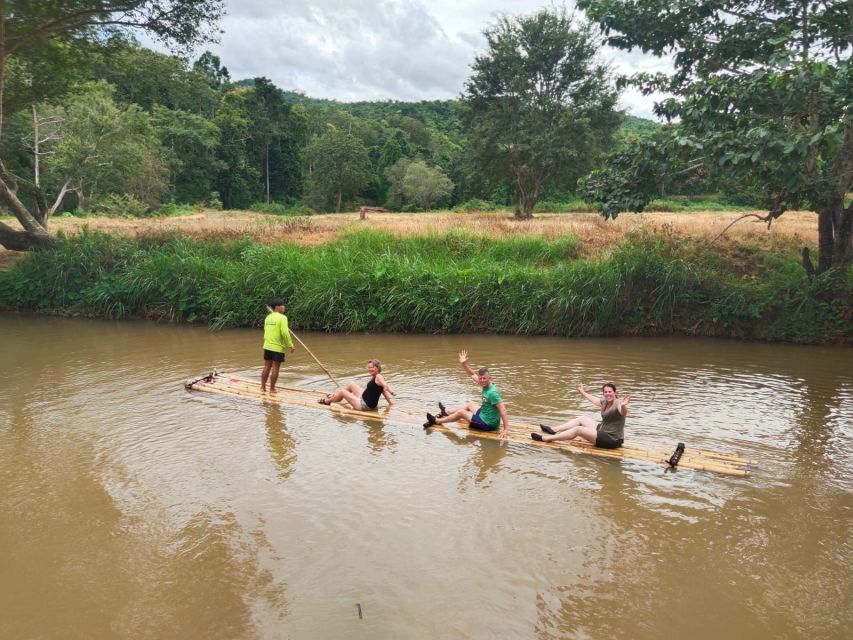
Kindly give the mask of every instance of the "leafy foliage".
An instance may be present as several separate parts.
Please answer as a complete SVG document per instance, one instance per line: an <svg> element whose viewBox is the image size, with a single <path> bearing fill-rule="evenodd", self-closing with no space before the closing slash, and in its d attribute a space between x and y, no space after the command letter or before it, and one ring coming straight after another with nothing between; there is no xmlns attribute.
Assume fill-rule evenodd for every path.
<svg viewBox="0 0 853 640"><path fill-rule="evenodd" d="M517 190L519 214L530 218L537 199L552 181L562 186L572 184L592 167L597 155L606 148L621 118L615 110L616 94L605 67L595 63L597 44L588 26L576 24L564 10L556 13L543 10L533 15L514 18L504 17L484 32L489 52L475 60L473 74L466 84L463 119L469 130L469 143L475 165L492 179L511 181Z"/></svg>
<svg viewBox="0 0 853 640"><path fill-rule="evenodd" d="M335 212L340 211L342 199L352 197L368 183L370 176L370 164L366 148L360 140L351 134L336 129L332 129L312 140L305 152L309 163L309 175L308 179L309 189L315 200L322 207L333 201Z"/></svg>
<svg viewBox="0 0 853 640"><path fill-rule="evenodd" d="M112 36L124 35L132 29L143 30L152 36L177 48L187 48L211 36L208 28L217 22L222 13L223 0L81 0L71 3L58 0L11 0L0 5L0 133L4 119L7 69L31 73L51 68L65 70L74 67L80 59L76 51L83 52ZM10 173L0 160L0 203L11 211L23 227L23 231L18 231L0 222L0 243L7 247L18 248L50 247L56 243L47 233L47 220L53 210L40 186L36 183ZM41 89L27 93L33 102L51 94L38 91L48 91L55 86L52 81L31 83ZM19 191L27 194L30 206L17 197ZM157 164L153 158L147 158L149 168Z"/></svg>
<svg viewBox="0 0 853 640"><path fill-rule="evenodd" d="M716 252L668 233L634 232L602 262L578 259L579 240L572 235L551 241L528 237L490 238L457 232L409 238L363 230L326 245L304 247L293 244L257 245L247 242L195 242L173 235L125 239L85 233L53 250L32 255L0 275L0 308L78 312L116 318L139 316L182 322L205 322L214 327L258 325L264 317L263 302L274 295L286 295L292 322L298 327L333 331L494 332L536 335L691 334L812 342L853 341L853 267L833 269L822 279L805 278L795 256L785 252L756 252L746 245L739 250L755 254L754 267L747 272L736 270Z"/></svg>
<svg viewBox="0 0 853 640"><path fill-rule="evenodd" d="M624 48L638 47L660 55L674 50L676 71L671 75L639 75L634 81L647 90L665 90L676 96L657 106L659 114L680 121L668 134L636 149L637 158L615 156L608 169L586 181L608 216L618 209L639 210L650 195L646 180L654 176L659 184L667 174L672 162L657 162L673 150L689 166L702 167L712 180L734 192L754 194L768 210L768 223L793 207L810 206L819 214L819 272L853 260L853 208L844 202L845 193L853 187L853 66L850 60L850 14L844 3L826 1L728 0L712 3L660 0L619 1L609 0L580 0L578 4L599 22L611 45Z"/></svg>

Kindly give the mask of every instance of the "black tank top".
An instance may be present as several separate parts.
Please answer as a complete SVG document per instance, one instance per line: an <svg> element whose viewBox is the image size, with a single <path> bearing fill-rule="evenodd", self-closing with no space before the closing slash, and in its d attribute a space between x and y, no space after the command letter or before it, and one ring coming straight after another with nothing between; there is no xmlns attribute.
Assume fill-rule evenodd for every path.
<svg viewBox="0 0 853 640"><path fill-rule="evenodd" d="M379 398L384 388L376 383L375 378L372 378L367 384L365 389L362 395L362 399L369 408L375 408L378 404Z"/></svg>

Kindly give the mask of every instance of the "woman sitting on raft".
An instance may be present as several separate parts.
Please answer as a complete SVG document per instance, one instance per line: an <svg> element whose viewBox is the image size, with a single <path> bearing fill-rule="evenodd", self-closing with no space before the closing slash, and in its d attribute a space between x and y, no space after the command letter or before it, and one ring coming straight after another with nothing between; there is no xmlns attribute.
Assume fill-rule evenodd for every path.
<svg viewBox="0 0 853 640"><path fill-rule="evenodd" d="M617 400L616 389L614 383L607 383L602 386L603 398L598 398L587 393L583 384L578 384L577 391L601 409L601 421L597 424L590 416L582 416L565 423L552 427L540 424L541 429L545 432L544 436L538 433L531 433L533 440L547 442L573 439L578 436L600 448L609 449L615 449L621 447L624 441L624 428L630 396L626 395L621 400Z"/></svg>
<svg viewBox="0 0 853 640"><path fill-rule="evenodd" d="M364 389L355 382L349 383L346 387L318 400L320 404L330 405L344 399L355 409L360 411L375 410L378 405L380 395L384 396L389 406L393 404L390 396L396 394L381 375L381 364L378 360L372 359L367 361L367 370L371 377Z"/></svg>

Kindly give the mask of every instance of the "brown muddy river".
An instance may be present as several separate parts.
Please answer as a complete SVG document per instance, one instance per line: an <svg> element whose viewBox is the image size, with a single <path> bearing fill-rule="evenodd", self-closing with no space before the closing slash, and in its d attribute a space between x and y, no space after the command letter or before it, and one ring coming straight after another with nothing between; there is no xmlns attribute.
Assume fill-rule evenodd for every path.
<svg viewBox="0 0 853 640"><path fill-rule="evenodd" d="M774 345L698 339L562 339L495 336L299 335L337 378L365 381L365 360L379 357L402 405L430 407L477 397L478 388L463 376L455 351L468 348L473 366L489 365L512 417L554 421L594 411L574 389L579 380L593 388L610 379L632 399L625 437L629 443L674 446L676 442L756 458L760 464L747 479L583 456L521 444L465 439L410 426L183 390L183 381L215 367L258 376L261 350L259 330L211 332L201 327L0 315L0 639L312 638L848 638L853 621L853 373L851 348ZM331 390L334 386L301 348L282 367L282 383Z"/></svg>

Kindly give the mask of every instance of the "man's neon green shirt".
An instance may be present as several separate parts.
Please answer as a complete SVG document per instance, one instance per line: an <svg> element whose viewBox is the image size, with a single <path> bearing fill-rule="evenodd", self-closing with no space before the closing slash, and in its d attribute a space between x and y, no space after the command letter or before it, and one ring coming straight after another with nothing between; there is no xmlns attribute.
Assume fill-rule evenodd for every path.
<svg viewBox="0 0 853 640"><path fill-rule="evenodd" d="M266 316L264 324L264 340L263 349L274 352L283 353L285 348L291 349L293 345L288 327L288 320L286 316L277 312L272 312Z"/></svg>

